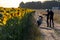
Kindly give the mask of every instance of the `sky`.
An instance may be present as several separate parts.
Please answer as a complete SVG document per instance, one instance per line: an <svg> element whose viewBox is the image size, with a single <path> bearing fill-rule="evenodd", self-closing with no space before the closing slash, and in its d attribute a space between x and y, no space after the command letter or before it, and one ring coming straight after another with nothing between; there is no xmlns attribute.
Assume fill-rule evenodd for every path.
<svg viewBox="0 0 60 40"><path fill-rule="evenodd" d="M24 3L34 1L39 1L43 2L47 0L1 0L0 1L0 7L7 7L8 8L12 7L17 8L19 6L20 2L22 2L23 1Z"/></svg>

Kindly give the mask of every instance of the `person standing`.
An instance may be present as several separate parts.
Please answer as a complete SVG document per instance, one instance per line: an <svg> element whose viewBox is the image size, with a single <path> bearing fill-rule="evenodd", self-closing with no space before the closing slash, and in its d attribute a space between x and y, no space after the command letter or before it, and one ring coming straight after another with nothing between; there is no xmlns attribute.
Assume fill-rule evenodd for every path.
<svg viewBox="0 0 60 40"><path fill-rule="evenodd" d="M49 13L50 15L49 10L47 10L47 16L46 14L47 18L47 27L49 27Z"/></svg>
<svg viewBox="0 0 60 40"><path fill-rule="evenodd" d="M50 12L50 27L53 26L54 28L54 21L53 16L54 18L54 13L51 9ZM52 25L51 26L51 24L52 24Z"/></svg>
<svg viewBox="0 0 60 40"><path fill-rule="evenodd" d="M47 10L47 27L52 27L53 26L54 27L54 20L53 17L54 17L54 12L52 10ZM49 19L51 19L49 20ZM49 22L49 21L51 21ZM52 25L51 25L52 24Z"/></svg>

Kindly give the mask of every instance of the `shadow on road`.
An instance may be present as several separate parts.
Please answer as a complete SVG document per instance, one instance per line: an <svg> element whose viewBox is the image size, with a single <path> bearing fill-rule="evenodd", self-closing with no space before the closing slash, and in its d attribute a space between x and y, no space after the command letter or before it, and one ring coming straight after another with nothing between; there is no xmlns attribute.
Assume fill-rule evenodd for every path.
<svg viewBox="0 0 60 40"><path fill-rule="evenodd" d="M41 29L52 30L52 28L46 27L40 27Z"/></svg>

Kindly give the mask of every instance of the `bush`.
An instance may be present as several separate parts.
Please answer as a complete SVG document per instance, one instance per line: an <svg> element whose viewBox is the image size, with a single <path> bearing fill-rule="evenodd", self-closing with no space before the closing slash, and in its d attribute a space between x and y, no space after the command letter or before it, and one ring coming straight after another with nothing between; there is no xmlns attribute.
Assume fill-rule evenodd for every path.
<svg viewBox="0 0 60 40"><path fill-rule="evenodd" d="M6 25L3 27L2 28L0 35L0 40L40 40L40 35L41 37L40 31L38 29L35 25L33 21L34 20L33 15L34 12L29 13L25 14L23 18L21 19L15 17L8 20Z"/></svg>

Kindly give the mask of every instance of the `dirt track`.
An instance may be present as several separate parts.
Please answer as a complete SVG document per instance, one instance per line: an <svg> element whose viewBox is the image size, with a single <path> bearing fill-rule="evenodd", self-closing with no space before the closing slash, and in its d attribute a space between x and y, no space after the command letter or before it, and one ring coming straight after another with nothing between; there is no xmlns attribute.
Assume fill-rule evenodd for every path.
<svg viewBox="0 0 60 40"><path fill-rule="evenodd" d="M46 27L46 19L45 21L46 17L44 15L43 17L43 22L41 26L39 27L40 31L41 32L43 37L45 37L42 39L47 40L60 40L60 36L56 33L59 32L60 34L60 24L55 23L54 27L55 26L54 28ZM41 12L40 11L36 11L35 14L35 16L34 16L37 21L37 18L40 14L41 16L43 15L39 13Z"/></svg>

